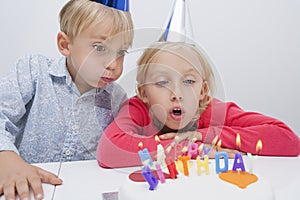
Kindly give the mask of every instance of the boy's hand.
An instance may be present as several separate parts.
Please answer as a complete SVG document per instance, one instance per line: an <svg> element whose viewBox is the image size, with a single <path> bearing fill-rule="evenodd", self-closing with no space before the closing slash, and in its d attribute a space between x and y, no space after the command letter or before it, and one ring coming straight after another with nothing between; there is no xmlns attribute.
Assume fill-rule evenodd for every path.
<svg viewBox="0 0 300 200"><path fill-rule="evenodd" d="M21 157L14 152L8 151L2 151L0 154L0 195L4 194L5 199L16 199L16 194L18 194L20 199L30 199L30 187L34 194L35 200L43 199L44 195L42 186L42 182L47 183L54 185L58 185L62 184L62 180L58 178L55 174L44 170L40 168L29 164L23 161Z"/></svg>

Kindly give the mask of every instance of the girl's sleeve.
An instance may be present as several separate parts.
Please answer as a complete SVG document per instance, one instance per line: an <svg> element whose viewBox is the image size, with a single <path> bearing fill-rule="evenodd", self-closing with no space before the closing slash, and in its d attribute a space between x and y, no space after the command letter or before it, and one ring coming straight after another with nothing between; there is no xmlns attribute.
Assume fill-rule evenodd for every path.
<svg viewBox="0 0 300 200"><path fill-rule="evenodd" d="M6 150L18 152L18 151L15 145L16 138L21 138L20 134L21 134L20 128L22 125L22 118L26 112L26 104L31 100L34 95L34 89L31 69L30 64L30 58L29 56L19 60L16 64L14 69L6 76L1 78L0 83L0 151Z"/></svg>
<svg viewBox="0 0 300 200"><path fill-rule="evenodd" d="M273 156L299 156L300 141L297 135L284 123L276 119L254 112L246 112L233 103L226 103L215 100L208 108L203 117L199 122L199 130L203 135L204 142L209 143L217 134L222 141L222 147L233 149L237 149L236 140L237 135L239 132L241 139L241 145L240 150L244 152L249 152L254 154L258 153L256 150L256 145L259 139L262 141L262 149L259 153L260 155Z"/></svg>
<svg viewBox="0 0 300 200"><path fill-rule="evenodd" d="M157 130L151 125L150 121L150 117L148 115L148 110L144 104L140 101L138 101L134 98L124 102L117 117L105 130L99 141L97 151L97 160L100 166L110 168L121 167L136 166L142 164L140 159L138 155L139 148L138 146L140 142L144 143L142 148L147 148L151 155L152 159L156 159L155 158L157 143L155 140L155 135L157 134ZM162 141L162 145L165 145L166 143L170 143L170 141Z"/></svg>

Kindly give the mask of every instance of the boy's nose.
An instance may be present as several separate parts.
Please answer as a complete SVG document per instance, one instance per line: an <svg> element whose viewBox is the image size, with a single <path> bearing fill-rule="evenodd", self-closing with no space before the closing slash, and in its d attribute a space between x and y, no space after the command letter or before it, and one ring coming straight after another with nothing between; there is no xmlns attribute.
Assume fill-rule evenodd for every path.
<svg viewBox="0 0 300 200"><path fill-rule="evenodd" d="M112 59L112 60L106 67L107 70L113 70L117 68L117 67L121 67L122 65L122 63L119 58L116 58Z"/></svg>

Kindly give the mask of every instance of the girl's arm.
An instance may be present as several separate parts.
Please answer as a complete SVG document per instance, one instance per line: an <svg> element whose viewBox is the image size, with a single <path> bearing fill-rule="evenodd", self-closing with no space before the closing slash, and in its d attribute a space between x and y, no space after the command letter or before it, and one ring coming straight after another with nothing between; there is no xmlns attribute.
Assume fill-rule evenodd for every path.
<svg viewBox="0 0 300 200"><path fill-rule="evenodd" d="M139 148L138 146L140 142L144 143L142 148L147 148L151 155L152 159L155 159L156 153L157 144L158 144L155 140L155 136L159 131L152 125L151 120L148 109L136 96L124 102L118 115L114 121L106 128L99 142L97 150L97 160L100 166L105 167L113 168L118 167L124 167L140 165L142 164L140 159L138 155ZM160 142L164 146L168 145L172 140L165 140Z"/></svg>
<svg viewBox="0 0 300 200"><path fill-rule="evenodd" d="M217 134L222 141L222 147L233 149L237 149L236 140L237 135L239 132L241 139L241 145L240 150L244 152L249 152L254 154L258 153L256 149L257 140L261 140L263 145L262 149L258 154L269 156L299 156L300 141L297 135L284 123L276 119L254 112L246 112L233 103L226 103L216 100L215 99L203 114L199 122L199 130L203 135L203 141L206 143L210 143L213 137L214 138Z"/></svg>

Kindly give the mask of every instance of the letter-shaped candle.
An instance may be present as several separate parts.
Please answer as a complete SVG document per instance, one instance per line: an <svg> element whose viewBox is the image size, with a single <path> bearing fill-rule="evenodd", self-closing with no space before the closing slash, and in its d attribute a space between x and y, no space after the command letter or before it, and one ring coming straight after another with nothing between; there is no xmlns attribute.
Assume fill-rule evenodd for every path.
<svg viewBox="0 0 300 200"><path fill-rule="evenodd" d="M166 157L164 149L162 145L160 144L160 140L158 136L156 134L155 139L158 143L157 148L157 160L158 164L162 166L166 166L165 159Z"/></svg>
<svg viewBox="0 0 300 200"><path fill-rule="evenodd" d="M156 164L155 165L157 172L159 178L161 183L165 183L165 178L161 168L159 164L158 163Z"/></svg>
<svg viewBox="0 0 300 200"><path fill-rule="evenodd" d="M204 157L204 161L201 161L201 160L200 156L197 156L196 160L197 164L197 174L200 175L201 175L202 172L201 167L205 167L204 168L206 172L206 175L210 174L209 173L208 157L208 155L205 155Z"/></svg>
<svg viewBox="0 0 300 200"><path fill-rule="evenodd" d="M216 167L216 173L219 174L221 172L227 172L228 170L228 154L225 152L218 152L220 153L216 153L215 157ZM220 160L222 156L224 159L224 166L222 169L220 166Z"/></svg>
<svg viewBox="0 0 300 200"><path fill-rule="evenodd" d="M177 159L180 160L182 162L184 173L185 176L189 176L188 163L188 162L190 159L190 157L188 156L181 156Z"/></svg>
<svg viewBox="0 0 300 200"><path fill-rule="evenodd" d="M141 141L138 145L138 146L140 150L138 152L139 155L142 163L145 163L143 162L147 161L151 167L153 164L152 158L151 157L147 148L142 149L143 145L143 144Z"/></svg>
<svg viewBox="0 0 300 200"><path fill-rule="evenodd" d="M148 183L150 185L149 190L154 190L158 184L158 180L157 179L154 175L151 170L148 166L144 166L142 169L142 174L145 179Z"/></svg>

